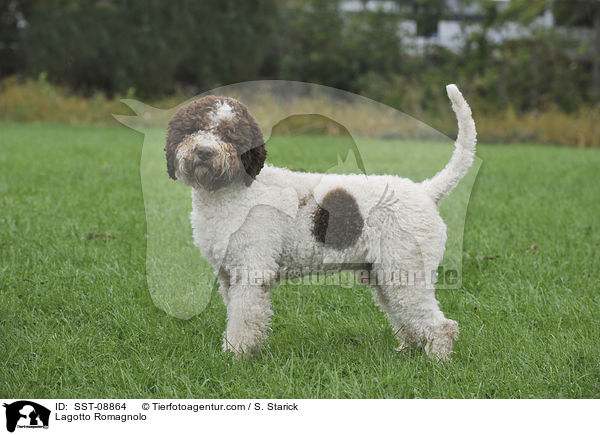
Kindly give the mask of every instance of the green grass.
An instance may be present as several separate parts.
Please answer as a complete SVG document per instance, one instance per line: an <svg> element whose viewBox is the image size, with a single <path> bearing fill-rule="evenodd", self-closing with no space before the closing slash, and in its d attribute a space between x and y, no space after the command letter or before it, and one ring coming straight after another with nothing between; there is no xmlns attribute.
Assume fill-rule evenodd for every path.
<svg viewBox="0 0 600 435"><path fill-rule="evenodd" d="M0 397L174 397L235 398L241 397L458 398L600 397L600 295L598 273L600 269L599 151L533 146L479 146L478 154L483 160L468 209L464 239L463 284L460 290L440 291L438 297L445 315L458 321L461 331L451 363L435 363L419 352L396 354L394 335L365 288L280 286L273 294L273 331L260 358L235 362L220 350L226 312L218 295L213 296L206 311L186 321L170 316L153 304L146 282L146 218L139 172L143 136L125 128L77 127L45 125L0 124L0 350ZM271 146L271 162L295 164L298 168L322 170L316 153L330 138L278 138ZM368 160L372 171L392 172L392 142L384 142ZM408 165L399 173L413 176Z"/></svg>

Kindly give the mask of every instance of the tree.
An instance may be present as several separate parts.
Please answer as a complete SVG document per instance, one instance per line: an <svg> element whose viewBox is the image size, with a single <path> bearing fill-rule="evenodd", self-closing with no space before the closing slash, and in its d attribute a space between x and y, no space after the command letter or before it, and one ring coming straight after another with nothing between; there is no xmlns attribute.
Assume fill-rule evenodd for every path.
<svg viewBox="0 0 600 435"><path fill-rule="evenodd" d="M33 2L25 0L0 0L0 77L13 74L22 69L24 62L23 50L20 45L20 34L26 24L25 16L28 14Z"/></svg>
<svg viewBox="0 0 600 435"><path fill-rule="evenodd" d="M574 0L569 2L557 1L553 4L553 10L557 24L567 28L585 28L592 29L592 36L586 45L589 45L589 56L592 64L590 82L590 88L592 97L596 100L600 99L600 1L596 0Z"/></svg>
<svg viewBox="0 0 600 435"><path fill-rule="evenodd" d="M277 12L274 0L256 0L240 3L233 0L208 0L201 2L182 0L167 2L156 0L91 1L79 0L47 0L35 4L27 17L28 25L22 40L23 51L27 56L27 70L34 75L47 71L50 80L64 83L78 90L86 92L100 89L109 93L124 92L133 87L141 97L159 96L172 91L178 83L191 85L198 89L205 89L226 83L257 78L265 52L272 37L270 24Z"/></svg>

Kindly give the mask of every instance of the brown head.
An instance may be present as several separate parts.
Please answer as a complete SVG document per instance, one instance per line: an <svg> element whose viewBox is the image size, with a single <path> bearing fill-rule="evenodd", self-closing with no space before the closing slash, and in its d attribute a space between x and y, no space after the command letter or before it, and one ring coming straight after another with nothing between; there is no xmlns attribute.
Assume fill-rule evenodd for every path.
<svg viewBox="0 0 600 435"><path fill-rule="evenodd" d="M189 103L178 110L169 123L165 150L167 162L167 169L169 176L195 188L202 188L213 191L235 182L241 182L249 186L263 167L267 154L262 133L256 121L250 114L246 106L237 100L228 97L206 96Z"/></svg>

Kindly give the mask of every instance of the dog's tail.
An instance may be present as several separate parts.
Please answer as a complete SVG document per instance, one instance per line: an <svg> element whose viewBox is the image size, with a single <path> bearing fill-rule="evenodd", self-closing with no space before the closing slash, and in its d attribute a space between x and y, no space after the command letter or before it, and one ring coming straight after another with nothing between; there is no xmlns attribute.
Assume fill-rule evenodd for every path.
<svg viewBox="0 0 600 435"><path fill-rule="evenodd" d="M452 108L456 115L458 123L458 135L455 144L455 150L449 162L443 170L436 174L433 178L426 180L422 183L426 191L433 200L438 203L452 191L458 183L466 174L473 161L476 147L476 131L470 108L466 101L455 84L451 84L446 87L448 96L452 103Z"/></svg>

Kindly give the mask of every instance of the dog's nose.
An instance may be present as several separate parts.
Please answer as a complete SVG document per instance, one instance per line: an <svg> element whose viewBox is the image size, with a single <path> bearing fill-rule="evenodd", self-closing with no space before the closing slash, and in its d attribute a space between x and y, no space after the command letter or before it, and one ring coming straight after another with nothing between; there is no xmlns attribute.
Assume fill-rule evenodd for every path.
<svg viewBox="0 0 600 435"><path fill-rule="evenodd" d="M206 147L202 147L195 150L196 157L203 161L209 160L214 154L214 151L210 148Z"/></svg>

